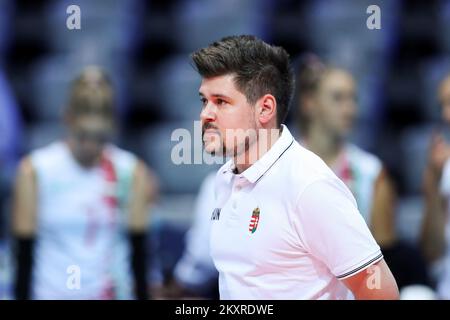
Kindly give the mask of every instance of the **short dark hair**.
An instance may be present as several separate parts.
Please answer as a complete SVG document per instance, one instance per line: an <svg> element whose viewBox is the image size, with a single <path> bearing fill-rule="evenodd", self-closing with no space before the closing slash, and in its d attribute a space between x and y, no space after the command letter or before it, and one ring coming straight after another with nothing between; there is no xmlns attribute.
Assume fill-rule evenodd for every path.
<svg viewBox="0 0 450 320"><path fill-rule="evenodd" d="M282 47L270 45L254 36L248 35L243 35L239 36L231 36L223 38L219 41L215 42L204 48L192 53L191 57L197 70L202 77L207 78L229 74L235 74L234 80L237 87L246 97L248 102L253 104L265 94L271 94L275 97L277 104L277 125L279 126L285 119L288 113L290 104L292 98L294 85L294 76L290 65L289 54Z"/></svg>

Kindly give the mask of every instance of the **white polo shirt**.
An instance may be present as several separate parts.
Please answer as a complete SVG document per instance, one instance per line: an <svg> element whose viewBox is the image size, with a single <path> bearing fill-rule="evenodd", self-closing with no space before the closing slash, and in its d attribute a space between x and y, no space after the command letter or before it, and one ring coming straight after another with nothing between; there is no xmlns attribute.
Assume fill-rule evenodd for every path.
<svg viewBox="0 0 450 320"><path fill-rule="evenodd" d="M345 185L317 155L298 145L287 128L283 124L281 136L267 153L241 174L233 174L234 165L231 159L218 172L216 178L216 207L211 218L211 255L219 274L220 299L353 299L353 295L339 279L350 277L382 259L382 254L358 209L354 197Z"/></svg>

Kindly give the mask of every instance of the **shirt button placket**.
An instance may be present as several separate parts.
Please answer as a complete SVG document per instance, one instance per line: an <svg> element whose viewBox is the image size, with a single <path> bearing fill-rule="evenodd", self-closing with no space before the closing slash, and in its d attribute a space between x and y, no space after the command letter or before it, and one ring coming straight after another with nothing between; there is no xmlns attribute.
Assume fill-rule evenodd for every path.
<svg viewBox="0 0 450 320"><path fill-rule="evenodd" d="M232 198L231 201L232 213L229 217L233 220L238 220L239 216L239 214L237 210L238 206L239 196L240 198L240 192L242 188L239 184L239 180L235 180L233 184Z"/></svg>

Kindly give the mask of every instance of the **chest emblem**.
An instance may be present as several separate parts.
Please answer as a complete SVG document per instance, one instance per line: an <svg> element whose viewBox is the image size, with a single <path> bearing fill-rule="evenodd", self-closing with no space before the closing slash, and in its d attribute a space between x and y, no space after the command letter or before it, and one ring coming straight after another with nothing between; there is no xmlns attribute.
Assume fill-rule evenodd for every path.
<svg viewBox="0 0 450 320"><path fill-rule="evenodd" d="M260 210L258 207L253 210L250 222L249 229L249 230L252 234L255 233L258 227L260 216Z"/></svg>

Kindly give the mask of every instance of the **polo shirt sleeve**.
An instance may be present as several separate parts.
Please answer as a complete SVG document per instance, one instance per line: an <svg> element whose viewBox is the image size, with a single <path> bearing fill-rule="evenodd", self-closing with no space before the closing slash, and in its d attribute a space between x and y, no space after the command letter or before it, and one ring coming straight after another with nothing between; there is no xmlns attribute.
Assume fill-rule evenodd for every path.
<svg viewBox="0 0 450 320"><path fill-rule="evenodd" d="M297 219L298 233L303 244L310 254L325 264L338 279L343 279L351 276L365 269L383 258L380 248L373 237L357 207L355 199L343 182L336 177L330 177L317 180L308 185L299 195L297 199Z"/></svg>

